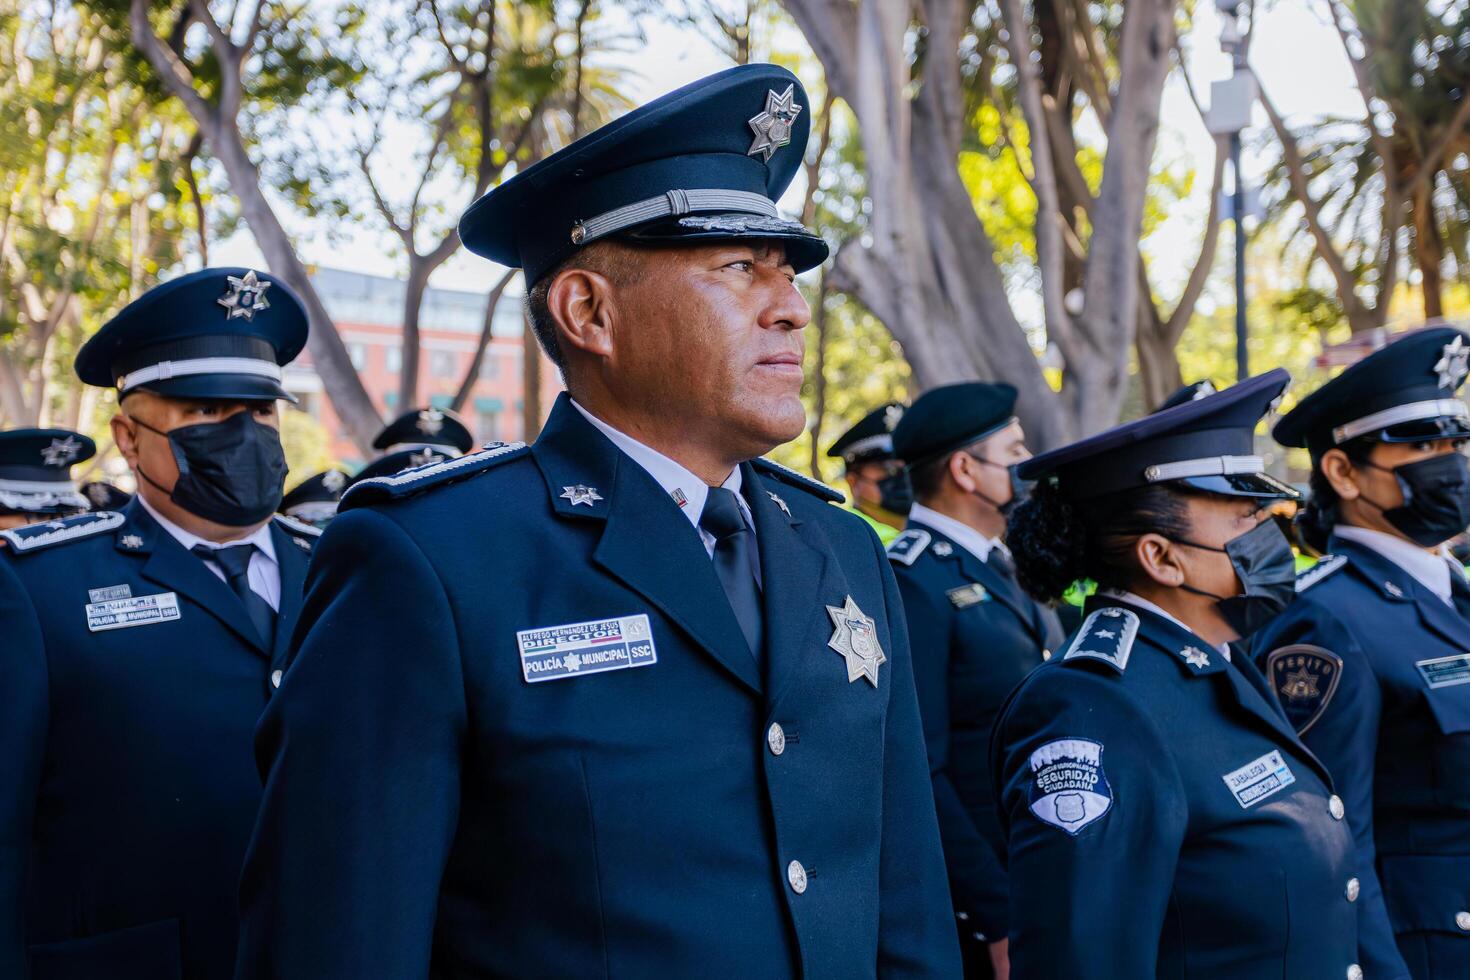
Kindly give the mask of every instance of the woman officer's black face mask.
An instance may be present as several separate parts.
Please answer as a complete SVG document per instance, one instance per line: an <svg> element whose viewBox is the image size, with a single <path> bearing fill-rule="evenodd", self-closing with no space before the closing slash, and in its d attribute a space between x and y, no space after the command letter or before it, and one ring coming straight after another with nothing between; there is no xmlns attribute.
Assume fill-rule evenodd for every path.
<svg viewBox="0 0 1470 980"><path fill-rule="evenodd" d="M1225 597L1186 585L1180 586L1187 591L1215 599L1220 613L1240 637L1246 637L1268 623L1285 608L1295 595L1295 559L1289 543L1274 520L1267 519L1253 529L1232 539L1222 548L1176 539L1176 543L1193 548L1227 554L1243 589L1243 594Z"/></svg>
<svg viewBox="0 0 1470 980"><path fill-rule="evenodd" d="M1362 465L1394 474L1399 484L1403 499L1401 507L1384 508L1363 494L1364 501L1381 512L1386 520L1403 535L1422 547L1434 547L1458 535L1470 525L1470 460L1458 452L1425 458L1390 469L1368 462Z"/></svg>
<svg viewBox="0 0 1470 980"><path fill-rule="evenodd" d="M189 425L164 432L134 417L133 421L141 427L168 439L180 475L171 491L164 488L139 467L139 475L185 511L223 526L244 527L260 523L276 511L282 498L287 466L278 430L255 420L251 411L241 411L220 422Z"/></svg>

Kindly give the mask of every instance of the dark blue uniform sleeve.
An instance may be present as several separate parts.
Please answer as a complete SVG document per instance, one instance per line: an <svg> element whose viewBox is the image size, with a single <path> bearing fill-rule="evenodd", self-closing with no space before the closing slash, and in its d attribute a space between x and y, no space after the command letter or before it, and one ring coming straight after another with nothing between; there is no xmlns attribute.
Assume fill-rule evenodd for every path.
<svg viewBox="0 0 1470 980"><path fill-rule="evenodd" d="M897 578L907 622L917 691L940 830L953 900L958 910L970 916L972 926L990 942L1002 940L1008 933L1008 887L1005 870L994 849L974 824L951 779L949 769L950 735L950 673L953 616L947 600L938 601L916 581L905 576Z"/></svg>
<svg viewBox="0 0 1470 980"><path fill-rule="evenodd" d="M1121 680L1079 665L1037 671L1015 694L997 722L991 745L1001 817L1007 836L1011 890L1010 962L1012 980L1141 980L1155 975L1158 951L1188 817L1182 780L1167 745L1149 715L1124 692ZM1078 792L1097 776L1090 792Z"/></svg>
<svg viewBox="0 0 1470 980"><path fill-rule="evenodd" d="M4 558L0 555L0 623L4 624L5 637L0 653L5 681L0 701L0 811L0 976L15 978L28 977L25 910L27 869L38 786L44 756L49 712L47 664L41 630L28 594Z"/></svg>
<svg viewBox="0 0 1470 980"><path fill-rule="evenodd" d="M257 731L257 754L266 789L241 884L242 925L237 977L329 980L428 975L441 876L459 817L460 752L467 716L455 619L440 578L414 542L390 518L370 510L356 510L337 518L321 540L309 572L304 608L293 640L294 658Z"/></svg>
<svg viewBox="0 0 1470 980"><path fill-rule="evenodd" d="M1360 963L1366 976L1388 980L1409 980L1410 974L1395 941L1376 867L1373 821L1374 778L1382 705L1381 691L1371 666L1353 633L1314 603L1311 607L1291 608L1252 644L1261 665L1272 651L1293 644L1312 644L1336 653L1343 661L1337 689L1321 713L1302 738L1309 749L1325 764L1333 778L1334 788L1345 804L1347 820L1354 836L1360 892L1357 904Z"/></svg>
<svg viewBox="0 0 1470 980"><path fill-rule="evenodd" d="M882 839L880 861L880 906L878 976L887 980L902 978L953 978L960 974L959 950L952 914L913 677L906 622L897 584L878 538L869 531L884 582L884 599L890 631L890 692L885 734Z"/></svg>

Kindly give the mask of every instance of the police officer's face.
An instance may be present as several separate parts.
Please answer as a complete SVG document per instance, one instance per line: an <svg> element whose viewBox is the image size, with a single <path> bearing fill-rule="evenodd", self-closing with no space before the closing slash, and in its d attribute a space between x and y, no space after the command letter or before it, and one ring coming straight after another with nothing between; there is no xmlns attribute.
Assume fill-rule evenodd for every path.
<svg viewBox="0 0 1470 980"><path fill-rule="evenodd" d="M903 471L903 465L896 460L868 462L856 465L847 471L846 478L854 498L875 506L881 506L882 492L879 483Z"/></svg>
<svg viewBox="0 0 1470 980"><path fill-rule="evenodd" d="M1417 443L1376 443L1368 456L1369 466L1354 465L1341 450L1332 450L1323 456L1322 469L1338 494L1352 511L1351 522L1384 529L1390 528L1376 509L1355 507L1354 503L1361 497L1377 502L1384 510L1404 505L1402 489L1392 469L1425 459L1464 451L1465 439L1440 439Z"/></svg>
<svg viewBox="0 0 1470 980"><path fill-rule="evenodd" d="M276 403L272 401L231 401L197 400L162 397L149 392L137 392L128 395L123 401L121 414L112 420L113 435L120 451L136 475L139 466L162 487L171 488L178 477L178 469L168 439L137 424L138 419L162 433L190 425L218 423L244 412L251 412L257 422L279 429L280 421ZM149 503L159 504L149 484L139 479L139 491L150 492Z"/></svg>
<svg viewBox="0 0 1470 980"><path fill-rule="evenodd" d="M1198 590L1220 596L1233 596L1241 593L1243 586L1228 555L1208 548L1223 549L1230 541L1252 530L1262 521L1270 520L1269 501L1217 495L1189 495L1186 500L1191 530L1188 540L1206 547L1197 548L1170 541L1168 561L1177 569L1178 582L1171 579L1168 583L1176 586L1185 583Z"/></svg>
<svg viewBox="0 0 1470 980"><path fill-rule="evenodd" d="M1025 461L1032 455L1026 446L1024 432L1019 421L1012 421L1009 425L978 443L967 452L978 465L968 467L968 477L975 484L974 491L987 500L1003 504L1011 500L1013 494L1010 467Z"/></svg>

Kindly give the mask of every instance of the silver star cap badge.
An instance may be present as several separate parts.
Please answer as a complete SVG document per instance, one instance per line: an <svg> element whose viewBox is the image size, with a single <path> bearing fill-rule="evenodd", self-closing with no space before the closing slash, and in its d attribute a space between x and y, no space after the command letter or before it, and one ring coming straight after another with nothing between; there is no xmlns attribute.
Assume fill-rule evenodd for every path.
<svg viewBox="0 0 1470 980"><path fill-rule="evenodd" d="M265 294L272 284L267 281L260 281L254 271L247 271L243 277L227 276L228 290L216 302L227 310L227 319L243 318L252 321L255 313L268 309L271 305L265 298Z"/></svg>
<svg viewBox="0 0 1470 980"><path fill-rule="evenodd" d="M439 434L443 427L445 415L437 409L429 409L419 412L416 426L419 432L431 436Z"/></svg>
<svg viewBox="0 0 1470 980"><path fill-rule="evenodd" d="M794 102L794 82L778 95L774 90L768 90L764 110L747 121L756 136L746 155L761 155L764 161L768 162L777 150L791 142L794 123L803 107Z"/></svg>
<svg viewBox="0 0 1470 980"><path fill-rule="evenodd" d="M323 476L322 483L324 489L331 493L337 493L345 486L346 478L344 474L338 470L330 470Z"/></svg>
<svg viewBox="0 0 1470 980"><path fill-rule="evenodd" d="M569 500L573 506L580 505L594 506L596 502L603 499L594 487L583 485L565 486L560 497Z"/></svg>
<svg viewBox="0 0 1470 980"><path fill-rule="evenodd" d="M53 439L48 447L41 451L44 465L59 467L64 466L74 461L81 451L81 443L74 437L68 436L63 439Z"/></svg>
<svg viewBox="0 0 1470 980"><path fill-rule="evenodd" d="M878 669L887 659L877 639L875 621L863 613L849 594L842 607L825 606L834 624L834 632L827 645L845 658L849 683L865 677L874 688L878 687Z"/></svg>
<svg viewBox="0 0 1470 980"><path fill-rule="evenodd" d="M1458 336L1442 348L1441 357L1434 367L1438 380L1438 387L1454 391L1470 372L1470 347L1465 344L1463 337Z"/></svg>
<svg viewBox="0 0 1470 980"><path fill-rule="evenodd" d="M885 427L890 433L894 431L904 415L904 408L900 405L895 404L887 407L884 413L884 423Z"/></svg>

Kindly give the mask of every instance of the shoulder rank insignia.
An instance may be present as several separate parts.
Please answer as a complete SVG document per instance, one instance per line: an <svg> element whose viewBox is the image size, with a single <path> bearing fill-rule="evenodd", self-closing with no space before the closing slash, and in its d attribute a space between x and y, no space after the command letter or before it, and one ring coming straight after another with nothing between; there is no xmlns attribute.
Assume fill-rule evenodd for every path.
<svg viewBox="0 0 1470 980"><path fill-rule="evenodd" d="M506 444L492 444L477 452L391 475L364 479L353 485L344 493L339 506L339 513L360 506L411 496L435 486L444 485L477 474L502 463L526 454L529 450L524 442Z"/></svg>
<svg viewBox="0 0 1470 980"><path fill-rule="evenodd" d="M932 537L928 531L916 527L904 531L888 545L886 552L890 560L910 567L930 544Z"/></svg>
<svg viewBox="0 0 1470 980"><path fill-rule="evenodd" d="M845 500L844 496L821 483L765 458L757 458L750 461L758 470L768 473L788 484L813 494L829 502L841 503Z"/></svg>
<svg viewBox="0 0 1470 980"><path fill-rule="evenodd" d="M322 530L286 515L276 514L273 519L284 528L290 534L314 538L320 538Z"/></svg>
<svg viewBox="0 0 1470 980"><path fill-rule="evenodd" d="M122 513L104 511L83 514L61 519L27 525L0 532L0 537L7 542L12 552L22 554L89 537L120 527L127 520Z"/></svg>
<svg viewBox="0 0 1470 980"><path fill-rule="evenodd" d="M1139 627L1139 617L1131 611L1117 607L1105 607L1091 614L1085 621L1062 658L1065 661L1084 658L1105 662L1121 673L1125 670Z"/></svg>
<svg viewBox="0 0 1470 980"><path fill-rule="evenodd" d="M1346 557L1341 555L1323 555L1317 563L1302 573L1297 577L1295 589L1298 593L1303 592L1340 570L1347 562Z"/></svg>
<svg viewBox="0 0 1470 980"><path fill-rule="evenodd" d="M947 590L946 595L956 609L964 609L983 602L989 598L989 592L980 583L970 583L963 586Z"/></svg>
<svg viewBox="0 0 1470 980"><path fill-rule="evenodd" d="M1267 677L1289 721L1298 734L1304 734L1319 719L1338 687L1343 664L1342 658L1329 650L1313 645L1297 644L1280 648L1270 653L1265 662Z"/></svg>

